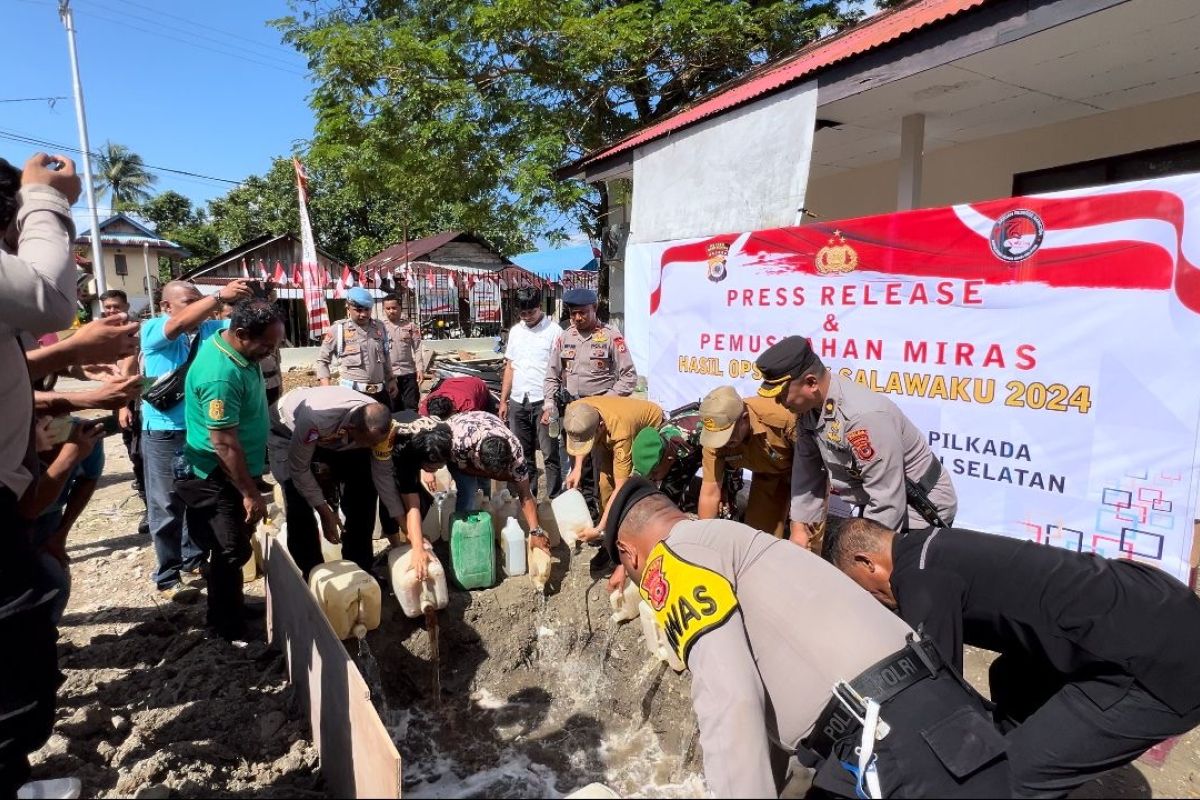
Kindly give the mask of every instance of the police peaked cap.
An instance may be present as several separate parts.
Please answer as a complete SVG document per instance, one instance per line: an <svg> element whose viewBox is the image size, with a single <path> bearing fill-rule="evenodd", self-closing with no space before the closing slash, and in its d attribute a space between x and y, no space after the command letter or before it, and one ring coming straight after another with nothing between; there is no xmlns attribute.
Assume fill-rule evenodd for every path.
<svg viewBox="0 0 1200 800"><path fill-rule="evenodd" d="M807 338L800 336L788 336L773 345L761 354L755 362L763 377L763 381L758 391L759 396L774 397L780 394L791 380L802 375L813 366L822 363L817 355L813 351Z"/></svg>
<svg viewBox="0 0 1200 800"><path fill-rule="evenodd" d="M577 306L598 305L598 296L595 290L583 288L575 288L566 291L563 295L563 303L568 306Z"/></svg>
<svg viewBox="0 0 1200 800"><path fill-rule="evenodd" d="M655 484L642 476L630 476L612 499L608 512L608 517L602 539L602 547L614 564L619 564L620 560L616 542L619 529L624 518L634 505L649 496L661 493Z"/></svg>

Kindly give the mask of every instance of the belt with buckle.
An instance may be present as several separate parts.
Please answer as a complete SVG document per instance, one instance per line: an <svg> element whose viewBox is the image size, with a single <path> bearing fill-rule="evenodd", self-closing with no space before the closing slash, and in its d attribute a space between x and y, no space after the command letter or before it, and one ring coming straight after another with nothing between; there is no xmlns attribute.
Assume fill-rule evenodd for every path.
<svg viewBox="0 0 1200 800"><path fill-rule="evenodd" d="M883 705L906 689L926 678L935 678L942 665L942 661L931 641L912 639L906 647L871 666L848 684L858 695ZM802 742L802 746L822 758L829 757L835 742L861 726L859 719L853 714L835 697L827 705L819 716L811 734Z"/></svg>
<svg viewBox="0 0 1200 800"><path fill-rule="evenodd" d="M340 383L343 387L368 394L376 394L383 391L384 385L380 383L366 383L349 380L341 380Z"/></svg>

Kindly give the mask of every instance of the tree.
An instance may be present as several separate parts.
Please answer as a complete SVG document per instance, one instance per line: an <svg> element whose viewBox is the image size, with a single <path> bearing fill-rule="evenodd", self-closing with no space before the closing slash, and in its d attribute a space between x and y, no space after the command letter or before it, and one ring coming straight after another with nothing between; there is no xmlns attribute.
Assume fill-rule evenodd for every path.
<svg viewBox="0 0 1200 800"><path fill-rule="evenodd" d="M96 191L98 195L109 193L113 210L131 210L150 199L149 189L157 182L157 177L148 171L141 156L133 152L126 146L106 141L99 151L97 160Z"/></svg>
<svg viewBox="0 0 1200 800"><path fill-rule="evenodd" d="M175 191L168 190L149 199L136 210L137 215L153 224L159 236L174 241L189 251L191 255L182 261L182 267L186 269L200 264L221 252L220 242L216 231L203 210L194 208L190 199Z"/></svg>
<svg viewBox="0 0 1200 800"><path fill-rule="evenodd" d="M536 235L560 235L580 224L595 237L607 200L582 184L557 182L553 171L565 162L672 112L724 82L858 18L857 0L655 0L335 0L277 22L286 39L307 57L317 85L310 99L317 118L312 159L335 168L349 193L397 206L421 228L454 227L482 234L506 252L528 245ZM294 9L319 6L293 1Z"/></svg>

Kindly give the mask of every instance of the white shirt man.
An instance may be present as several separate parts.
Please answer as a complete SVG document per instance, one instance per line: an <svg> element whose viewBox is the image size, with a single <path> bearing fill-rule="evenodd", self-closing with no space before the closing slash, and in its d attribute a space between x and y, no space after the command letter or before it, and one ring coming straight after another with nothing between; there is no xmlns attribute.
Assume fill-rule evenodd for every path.
<svg viewBox="0 0 1200 800"><path fill-rule="evenodd" d="M558 439L550 436L548 415L543 413L545 379L551 350L555 341L563 332L561 327L547 316L542 307L542 295L538 289L524 288L517 291L516 302L521 321L510 330L505 354L506 362L502 386L499 414L519 440L530 467L536 467L536 451L541 450L545 464L547 497L558 493L561 482L561 471ZM535 468L530 489L537 494L537 472Z"/></svg>

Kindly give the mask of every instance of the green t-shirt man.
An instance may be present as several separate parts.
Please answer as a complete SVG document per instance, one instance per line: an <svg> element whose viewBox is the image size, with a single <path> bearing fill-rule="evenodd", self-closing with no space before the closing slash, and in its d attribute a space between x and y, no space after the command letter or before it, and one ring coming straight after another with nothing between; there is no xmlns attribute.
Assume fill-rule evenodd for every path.
<svg viewBox="0 0 1200 800"><path fill-rule="evenodd" d="M188 371L185 387L186 457L198 477L205 478L221 467L209 434L209 430L236 428L238 439L244 452L249 476L257 478L263 474L269 423L265 386L259 365L242 356L218 333L204 341Z"/></svg>

